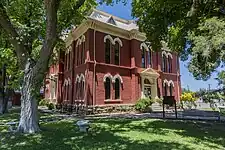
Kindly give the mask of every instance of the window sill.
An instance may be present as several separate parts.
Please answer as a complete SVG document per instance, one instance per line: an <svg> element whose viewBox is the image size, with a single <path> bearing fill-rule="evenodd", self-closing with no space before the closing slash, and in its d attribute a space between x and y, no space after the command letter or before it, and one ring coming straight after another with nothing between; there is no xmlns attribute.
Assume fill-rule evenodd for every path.
<svg viewBox="0 0 225 150"><path fill-rule="evenodd" d="M122 102L122 100L120 99L112 100L110 99L106 99L108 100L104 100L104 102Z"/></svg>

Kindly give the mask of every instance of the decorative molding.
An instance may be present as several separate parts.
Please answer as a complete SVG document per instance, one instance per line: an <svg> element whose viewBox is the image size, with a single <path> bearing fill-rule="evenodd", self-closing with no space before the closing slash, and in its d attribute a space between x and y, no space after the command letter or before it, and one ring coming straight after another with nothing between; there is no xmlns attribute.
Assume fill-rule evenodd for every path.
<svg viewBox="0 0 225 150"><path fill-rule="evenodd" d="M140 48L142 51L144 47L145 50L146 48L146 51L149 51L149 49L147 45L145 44L147 43L141 43Z"/></svg>
<svg viewBox="0 0 225 150"><path fill-rule="evenodd" d="M168 59L169 56L172 60L173 59L172 54L170 52L162 51L162 58L164 54Z"/></svg>
<svg viewBox="0 0 225 150"><path fill-rule="evenodd" d="M165 87L167 83L168 86L168 80L164 79L163 84L164 88Z"/></svg>
<svg viewBox="0 0 225 150"><path fill-rule="evenodd" d="M110 35L106 35L104 38L104 42L105 44L107 39L111 41L110 42L114 45L115 43L113 39Z"/></svg>
<svg viewBox="0 0 225 150"><path fill-rule="evenodd" d="M76 47L78 47L81 43L81 41L79 37L76 43Z"/></svg>
<svg viewBox="0 0 225 150"><path fill-rule="evenodd" d="M68 81L68 84L66 85L71 85L71 81L69 77L67 81Z"/></svg>
<svg viewBox="0 0 225 150"><path fill-rule="evenodd" d="M164 51L162 51L162 58L164 54L167 58L168 57L166 52Z"/></svg>
<svg viewBox="0 0 225 150"><path fill-rule="evenodd" d="M83 73L81 73L79 80L80 83L82 81L85 82L85 77Z"/></svg>
<svg viewBox="0 0 225 150"><path fill-rule="evenodd" d="M121 76L118 74L116 74L113 78L112 82L115 83L115 80L118 79L119 79L121 84L123 84L123 80Z"/></svg>
<svg viewBox="0 0 225 150"><path fill-rule="evenodd" d="M174 83L171 79L168 83L168 86L171 86L171 84L174 88Z"/></svg>
<svg viewBox="0 0 225 150"><path fill-rule="evenodd" d="M79 84L79 79L80 79L79 75L76 76L75 85L78 81Z"/></svg>
<svg viewBox="0 0 225 150"><path fill-rule="evenodd" d="M167 57L171 57L169 58L173 59L172 54L168 52L167 53Z"/></svg>
<svg viewBox="0 0 225 150"><path fill-rule="evenodd" d="M110 78L112 82L113 78L113 77L110 73L106 73L108 74L105 74L103 78L103 82L106 82L106 78Z"/></svg>
<svg viewBox="0 0 225 150"><path fill-rule="evenodd" d="M115 45L117 41L118 42L122 48L123 44L121 40L120 39L120 37L119 39L118 37L114 39L114 43Z"/></svg>
<svg viewBox="0 0 225 150"><path fill-rule="evenodd" d="M68 80L66 79L65 78L63 86L67 86L68 84Z"/></svg>
<svg viewBox="0 0 225 150"><path fill-rule="evenodd" d="M80 42L85 42L85 38L86 40L85 35L82 35L80 39L82 41Z"/></svg>
<svg viewBox="0 0 225 150"><path fill-rule="evenodd" d="M87 20L86 20L70 33L67 39L65 40L66 46L70 45L72 42L72 41L76 40L89 29L93 29L97 31L105 33L129 40L135 39L143 42L144 40L145 42L146 38L145 34L138 31L138 29L133 29L129 31L110 24L104 23L89 17L88 16Z"/></svg>

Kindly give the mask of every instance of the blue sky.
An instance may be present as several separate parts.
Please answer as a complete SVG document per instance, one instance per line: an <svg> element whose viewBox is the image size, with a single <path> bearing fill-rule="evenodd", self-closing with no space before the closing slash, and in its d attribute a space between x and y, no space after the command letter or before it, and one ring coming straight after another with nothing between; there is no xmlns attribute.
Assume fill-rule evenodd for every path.
<svg viewBox="0 0 225 150"><path fill-rule="evenodd" d="M213 74L211 78L207 81L195 80L191 73L188 70L186 66L187 66L188 62L184 62L180 61L181 82L182 86L186 88L189 87L189 89L195 91L200 89L198 88L208 88L208 84L210 84L212 89L217 87L217 83L214 78L215 78L215 74ZM120 17L124 19L129 19L129 20L133 19L131 15L131 0L127 0L129 1L127 5L124 6L122 3L115 4L112 6L100 5L98 8L98 9L106 12L118 17Z"/></svg>

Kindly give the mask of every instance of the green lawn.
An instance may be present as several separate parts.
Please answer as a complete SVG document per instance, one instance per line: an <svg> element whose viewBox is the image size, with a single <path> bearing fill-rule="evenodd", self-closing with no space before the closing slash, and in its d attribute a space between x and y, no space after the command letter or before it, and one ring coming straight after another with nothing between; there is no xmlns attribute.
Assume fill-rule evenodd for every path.
<svg viewBox="0 0 225 150"><path fill-rule="evenodd" d="M0 127L0 149L2 150L6 149L11 150L58 150L90 150L94 149L99 150L99 149L112 150L153 150L160 149L158 150L185 149L189 150L198 149L198 150L205 149L219 149L217 150L225 149L225 124L223 123L188 121L178 121L154 119L141 120L119 119L100 119L92 120L92 128L89 134L84 134L79 132L76 126L74 126L75 119L73 120L64 120L53 123L41 123L42 132L35 135L8 134L4 129L5 127ZM0 122L11 120L10 118L19 118L16 112L13 113L5 116L0 116Z"/></svg>

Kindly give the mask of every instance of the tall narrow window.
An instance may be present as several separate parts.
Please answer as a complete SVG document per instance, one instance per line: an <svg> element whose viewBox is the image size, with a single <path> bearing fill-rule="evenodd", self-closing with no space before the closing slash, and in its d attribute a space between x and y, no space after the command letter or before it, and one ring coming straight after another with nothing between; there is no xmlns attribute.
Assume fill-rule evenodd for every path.
<svg viewBox="0 0 225 150"><path fill-rule="evenodd" d="M79 91L79 84L80 83L76 82L76 87L75 91L76 89L75 95L76 95L75 99L78 100L79 98L79 93L78 95Z"/></svg>
<svg viewBox="0 0 225 150"><path fill-rule="evenodd" d="M107 77L105 83L105 97L106 101L107 99L111 99L111 82L110 78Z"/></svg>
<svg viewBox="0 0 225 150"><path fill-rule="evenodd" d="M165 72L166 72L167 68L167 59L165 55L163 55L162 60L162 71Z"/></svg>
<svg viewBox="0 0 225 150"><path fill-rule="evenodd" d="M172 60L170 56L168 59L168 72L171 73L172 73Z"/></svg>
<svg viewBox="0 0 225 150"><path fill-rule="evenodd" d="M81 55L81 64L84 64L85 60L85 42L82 42L82 46Z"/></svg>
<svg viewBox="0 0 225 150"><path fill-rule="evenodd" d="M67 70L67 54L65 52L65 56L64 59L65 57L64 62L64 70Z"/></svg>
<svg viewBox="0 0 225 150"><path fill-rule="evenodd" d="M145 68L146 68L146 57L145 56L146 52L144 48L142 46L142 53L141 51L142 55L141 53L142 57L142 66L140 67Z"/></svg>
<svg viewBox="0 0 225 150"><path fill-rule="evenodd" d="M78 64L79 62L79 46L77 46L76 49L76 66L80 65Z"/></svg>
<svg viewBox="0 0 225 150"><path fill-rule="evenodd" d="M118 42L117 43L116 41L114 50L115 54L115 59L114 62L115 60L115 65L119 65L120 63L120 46Z"/></svg>
<svg viewBox="0 0 225 150"><path fill-rule="evenodd" d="M109 39L106 39L105 48L105 63L110 64L110 59L111 47L111 43Z"/></svg>
<svg viewBox="0 0 225 150"><path fill-rule="evenodd" d="M173 96L173 85L174 84L170 83L170 96Z"/></svg>
<svg viewBox="0 0 225 150"><path fill-rule="evenodd" d="M66 93L67 93L66 100L69 100L69 84L65 87L67 88Z"/></svg>
<svg viewBox="0 0 225 150"><path fill-rule="evenodd" d="M165 84L164 89L164 96L167 96L167 84Z"/></svg>
<svg viewBox="0 0 225 150"><path fill-rule="evenodd" d="M70 54L71 54L69 50L68 57L68 71L70 68Z"/></svg>
<svg viewBox="0 0 225 150"><path fill-rule="evenodd" d="M152 58L151 53L151 51L149 49L148 54L148 66L149 66L153 65L151 63L151 56Z"/></svg>
<svg viewBox="0 0 225 150"><path fill-rule="evenodd" d="M80 100L84 99L83 98L83 81L80 81L80 91L79 89L80 95Z"/></svg>
<svg viewBox="0 0 225 150"><path fill-rule="evenodd" d="M120 80L117 78L116 77L115 84L115 99L120 99Z"/></svg>

